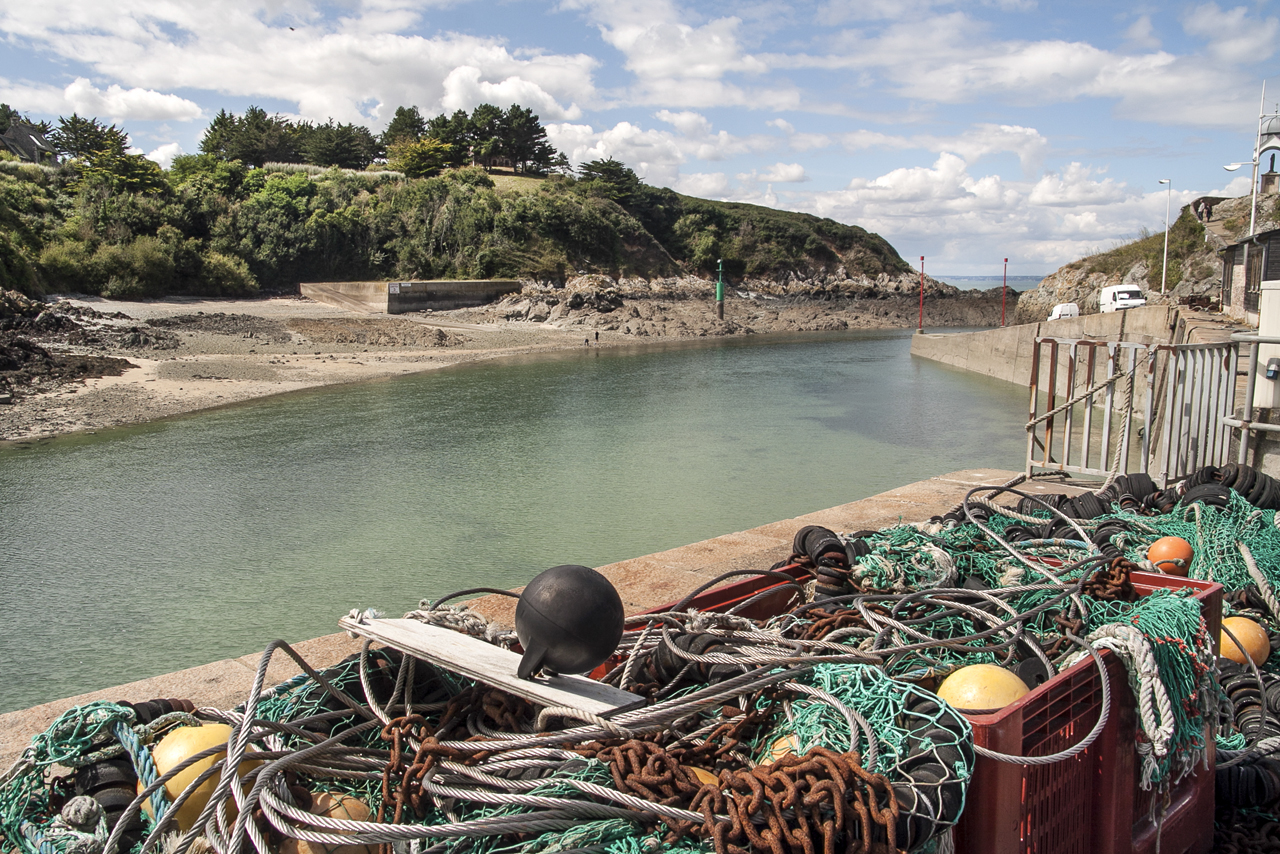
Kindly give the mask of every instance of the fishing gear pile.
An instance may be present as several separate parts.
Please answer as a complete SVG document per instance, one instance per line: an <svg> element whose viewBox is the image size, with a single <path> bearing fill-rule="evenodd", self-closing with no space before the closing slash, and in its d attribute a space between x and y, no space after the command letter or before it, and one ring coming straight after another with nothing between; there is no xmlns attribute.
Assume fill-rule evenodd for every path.
<svg viewBox="0 0 1280 854"><path fill-rule="evenodd" d="M267 647L246 703L228 711L183 705L95 703L67 711L0 780L0 832L24 854L207 854L330 854L595 851L616 854L950 850L975 772L983 760L1049 768L1089 749L1105 725L1111 699L1104 649L1123 662L1137 718L1138 781L1156 810L1162 795L1204 767L1216 746L1220 798L1262 816L1280 796L1280 662L1222 665L1195 589L1144 585L1134 573L1157 571L1146 550L1162 536L1186 539L1194 557L1163 562L1160 567L1226 587L1230 612L1276 630L1280 576L1280 485L1239 466L1198 472L1177 488L1161 490L1146 476L1119 476L1096 493L1035 495L1007 486L974 489L959 507L926 523L844 533L810 525L797 532L791 557L772 567L726 573L663 611L625 617L621 641L592 677L644 700L602 716L564 707L546 707L368 641L360 654L319 672L281 641ZM1103 703L1086 729L1029 756L1009 755L975 745L973 722L1000 713L984 695L949 692L946 683L978 664L1012 674L1024 694L1074 668L1098 671ZM406 617L513 650L521 638L450 601L474 590L423 604ZM715 611L698 609L703 592L747 579L744 593ZM272 689L264 683L276 655L292 656L304 673Z"/></svg>

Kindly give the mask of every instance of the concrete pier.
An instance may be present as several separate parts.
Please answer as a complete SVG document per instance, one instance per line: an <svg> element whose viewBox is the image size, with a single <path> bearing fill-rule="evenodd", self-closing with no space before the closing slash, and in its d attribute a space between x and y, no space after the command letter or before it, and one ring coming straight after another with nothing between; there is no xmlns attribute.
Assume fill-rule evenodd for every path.
<svg viewBox="0 0 1280 854"><path fill-rule="evenodd" d="M1176 340L1179 311L1171 306L1157 305L1104 314L1098 314L963 333L937 334L918 334L912 337L912 355L1026 386L1031 373L1034 344L1037 337L1141 342L1147 344L1169 344Z"/></svg>
<svg viewBox="0 0 1280 854"><path fill-rule="evenodd" d="M686 593L725 572L738 569L765 569L790 555L794 534L804 525L821 525L836 531L849 532L923 521L952 509L972 487L1006 483L1018 473L991 469L972 469L941 475L850 503L645 556L624 560L598 569L619 589L627 613L635 613L673 602ZM95 700L139 702L157 698L185 698L201 707L230 708L246 700L262 653L254 653L86 694L55 700L32 708L0 715L0 770L8 767L31 741L67 709ZM324 668L359 650L361 642L340 633L296 644L295 648L313 667ZM489 596L470 601L471 607L495 621L512 626L516 600L509 597ZM277 685L301 671L286 654L275 653L265 685ZM1055 480L1024 484L1019 489L1033 493L1082 491ZM346 609L360 603L334 603L334 624Z"/></svg>

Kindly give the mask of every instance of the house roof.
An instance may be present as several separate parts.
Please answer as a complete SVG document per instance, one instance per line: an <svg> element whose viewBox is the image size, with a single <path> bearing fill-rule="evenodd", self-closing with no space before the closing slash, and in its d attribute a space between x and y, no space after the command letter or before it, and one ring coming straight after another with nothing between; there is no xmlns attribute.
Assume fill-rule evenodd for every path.
<svg viewBox="0 0 1280 854"><path fill-rule="evenodd" d="M56 152L37 127L21 121L12 121L7 131L0 135L0 141L7 150L28 161L37 162L51 158L56 159Z"/></svg>
<svg viewBox="0 0 1280 854"><path fill-rule="evenodd" d="M1265 239L1269 239L1280 234L1280 228L1259 232L1229 244L1218 251L1220 254L1239 246L1250 243L1260 243Z"/></svg>

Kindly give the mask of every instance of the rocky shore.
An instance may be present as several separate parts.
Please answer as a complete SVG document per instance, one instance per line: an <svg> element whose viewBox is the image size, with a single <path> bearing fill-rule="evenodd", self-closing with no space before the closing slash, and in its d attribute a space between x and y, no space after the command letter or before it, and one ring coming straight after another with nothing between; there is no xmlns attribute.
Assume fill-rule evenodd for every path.
<svg viewBox="0 0 1280 854"><path fill-rule="evenodd" d="M583 275L559 287L528 283L520 293L481 308L391 316L359 314L298 297L246 300L173 299L143 302L119 302L72 296L36 301L13 292L0 292L0 442L29 442L63 434L139 423L306 388L398 376L464 362L545 350L715 336L916 326L919 307L918 280L857 281L844 279L753 284L749 290L727 290L724 320L715 318L713 284L695 279L632 280ZM964 292L926 278L926 326L983 326L999 323L1000 292Z"/></svg>

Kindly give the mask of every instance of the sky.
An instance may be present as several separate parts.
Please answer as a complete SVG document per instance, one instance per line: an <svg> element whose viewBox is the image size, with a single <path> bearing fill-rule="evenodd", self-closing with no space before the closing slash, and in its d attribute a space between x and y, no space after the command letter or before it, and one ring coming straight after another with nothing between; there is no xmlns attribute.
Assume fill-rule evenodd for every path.
<svg viewBox="0 0 1280 854"><path fill-rule="evenodd" d="M176 154L197 152L205 128L220 108L239 113L252 104L297 119L361 123L379 133L399 106L416 105L425 117L487 103L531 107L573 165L610 156L632 167L646 182L692 195L808 212L865 228L886 238L906 260L934 275L1001 275L1042 275L1080 257L1164 227L1166 213L1203 195L1237 196L1249 193L1249 168L1227 173L1223 165L1252 158L1264 81L1271 113L1280 99L1280 0L1238 6L1199 2L863 0L674 2L670 0L352 0L330 3L263 0L0 0L0 99L39 121L78 113L122 126L135 148L166 166Z"/></svg>

